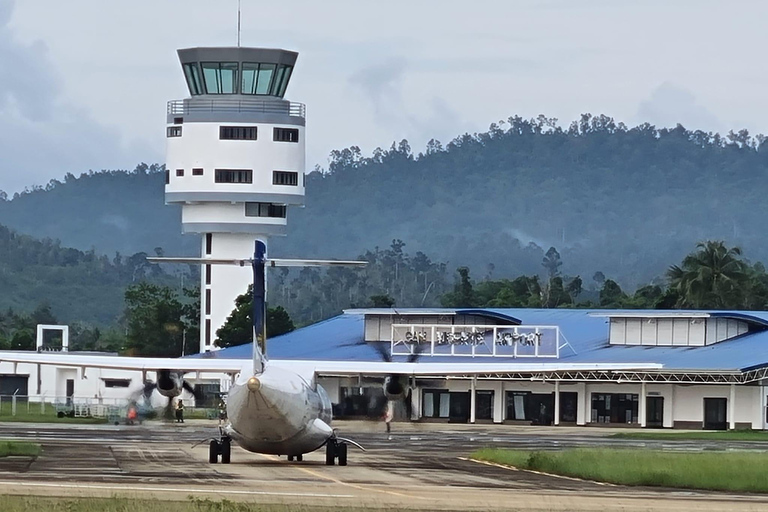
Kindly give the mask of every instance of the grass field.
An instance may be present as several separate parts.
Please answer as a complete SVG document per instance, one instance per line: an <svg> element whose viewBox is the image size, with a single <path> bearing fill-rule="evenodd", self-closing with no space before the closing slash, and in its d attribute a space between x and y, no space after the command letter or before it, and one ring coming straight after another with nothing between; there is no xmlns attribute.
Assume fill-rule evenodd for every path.
<svg viewBox="0 0 768 512"><path fill-rule="evenodd" d="M88 424L102 424L107 422L107 419L97 418L72 418L68 417L58 418L53 406L46 406L45 413L41 413L41 409L39 404L30 404L30 408L28 412L26 404L19 404L17 408L17 414L13 416L10 405L4 404L0 412L0 422L26 422L49 423Z"/></svg>
<svg viewBox="0 0 768 512"><path fill-rule="evenodd" d="M684 432L670 432L658 431L623 433L617 433L609 436L613 438L648 440L718 440L743 441L768 441L768 431L750 430L734 430L732 431L706 431Z"/></svg>
<svg viewBox="0 0 768 512"><path fill-rule="evenodd" d="M171 502L151 500L138 500L127 498L117 498L98 499L81 498L77 499L37 497L2 496L2 512L27 512L33 510L51 512L216 512L330 512L338 510L371 511L375 509L355 508L345 509L337 507L313 507L297 505L269 505L231 502L226 500L218 501L203 499L190 499L184 502ZM399 509L386 509L397 512Z"/></svg>
<svg viewBox="0 0 768 512"><path fill-rule="evenodd" d="M754 452L720 452L716 453L664 452L640 449L571 449L554 452L507 450L486 448L474 453L473 458L527 469L597 481L629 485L657 486L742 492L768 492L768 455Z"/></svg>
<svg viewBox="0 0 768 512"><path fill-rule="evenodd" d="M9 441L0 441L0 457L15 456L37 456L41 452L41 448L38 444L29 442Z"/></svg>

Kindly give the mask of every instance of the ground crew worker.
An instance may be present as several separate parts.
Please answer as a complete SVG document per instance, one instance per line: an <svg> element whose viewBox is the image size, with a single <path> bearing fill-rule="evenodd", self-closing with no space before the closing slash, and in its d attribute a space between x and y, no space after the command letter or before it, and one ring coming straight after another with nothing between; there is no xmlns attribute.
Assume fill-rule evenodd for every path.
<svg viewBox="0 0 768 512"><path fill-rule="evenodd" d="M179 423L184 423L183 412L184 414L184 407L183 403L181 399L179 399L176 406L176 422Z"/></svg>
<svg viewBox="0 0 768 512"><path fill-rule="evenodd" d="M222 398L219 402L218 407L218 411L219 425L221 426L225 424L227 417L226 404Z"/></svg>

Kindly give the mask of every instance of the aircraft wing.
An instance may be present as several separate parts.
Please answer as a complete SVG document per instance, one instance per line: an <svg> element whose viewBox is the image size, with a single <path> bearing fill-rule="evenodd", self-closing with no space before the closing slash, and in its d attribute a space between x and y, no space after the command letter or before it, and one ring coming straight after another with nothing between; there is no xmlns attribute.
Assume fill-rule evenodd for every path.
<svg viewBox="0 0 768 512"><path fill-rule="evenodd" d="M656 363L635 363L627 364L605 363L559 363L555 361L548 363L500 363L496 362L458 363L423 363L364 361L303 361L271 360L270 364L287 368L303 373L314 373L321 376L334 376L385 375L394 374L419 377L427 377L481 375L523 372L594 371L661 370L663 365Z"/></svg>
<svg viewBox="0 0 768 512"><path fill-rule="evenodd" d="M117 356L93 355L84 355L73 352L42 353L32 352L0 352L0 362L40 364L82 368L97 368L144 371L154 371L167 369L191 372L210 372L233 373L252 368L253 362L249 359L163 358L127 357Z"/></svg>

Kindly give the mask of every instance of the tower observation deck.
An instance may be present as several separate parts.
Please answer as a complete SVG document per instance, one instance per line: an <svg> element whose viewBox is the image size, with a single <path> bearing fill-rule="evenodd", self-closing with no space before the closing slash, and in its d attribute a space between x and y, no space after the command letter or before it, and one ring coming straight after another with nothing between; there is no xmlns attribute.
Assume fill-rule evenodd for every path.
<svg viewBox="0 0 768 512"><path fill-rule="evenodd" d="M188 99L169 101L167 108L167 142L165 200L167 204L182 204L182 232L202 234L202 258L244 258L252 254L254 239L267 241L268 237L286 235L287 207L304 205L305 131L305 105L284 99L298 54L280 49L231 47L203 47L178 50L178 54L190 95ZM201 275L201 325L200 352L214 350L215 333L234 308L234 298L245 292L252 276L250 268L203 265Z"/></svg>

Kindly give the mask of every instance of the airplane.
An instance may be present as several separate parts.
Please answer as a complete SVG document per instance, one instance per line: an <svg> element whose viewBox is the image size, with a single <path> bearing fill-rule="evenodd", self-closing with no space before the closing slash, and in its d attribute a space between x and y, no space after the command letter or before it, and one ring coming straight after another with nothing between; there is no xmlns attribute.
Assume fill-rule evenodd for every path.
<svg viewBox="0 0 768 512"><path fill-rule="evenodd" d="M281 456L285 455L289 461L303 461L303 455L326 447L325 464L346 466L348 444L363 448L352 440L338 436L333 428L331 402L327 393L317 381L317 375L356 377L367 376L382 379L384 394L391 404L397 400L407 400L406 406L410 412L411 387L408 382L416 378L439 378L525 371L587 370L600 365L590 364L507 363L490 362L469 366L465 363L432 363L425 365L416 363L417 354L404 362L395 362L376 345L385 361L326 361L270 360L266 358L265 301L265 271L267 266L290 266L363 265L367 262L351 261L267 259L265 243L257 239L254 257L249 259L173 258L147 258L154 262L252 265L254 275L253 302L254 343L252 360L205 358L154 358L82 355L71 353L0 352L0 362L14 362L14 374L18 363L45 364L70 367L130 370L158 373L158 391L169 396L184 389L185 373L228 373L233 381L227 400L228 424L219 428L219 436L209 442L209 463L231 463L231 446L233 441L247 451ZM648 367L643 364L634 364L632 368Z"/></svg>

